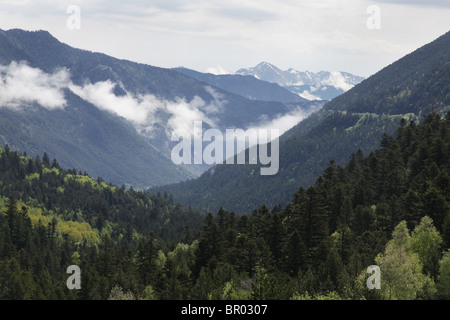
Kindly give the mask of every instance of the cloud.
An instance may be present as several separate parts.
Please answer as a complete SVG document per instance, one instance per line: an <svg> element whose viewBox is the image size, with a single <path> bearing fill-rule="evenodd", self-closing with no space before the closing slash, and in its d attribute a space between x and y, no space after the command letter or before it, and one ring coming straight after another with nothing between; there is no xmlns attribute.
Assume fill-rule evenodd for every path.
<svg viewBox="0 0 450 320"><path fill-rule="evenodd" d="M22 109L27 106L38 104L45 108L50 110L63 108L66 104L63 89L66 88L69 81L69 72L65 69L59 69L52 74L48 74L36 68L30 67L26 62L13 62L6 66L0 64L0 107L6 107L12 109Z"/></svg>
<svg viewBox="0 0 450 320"><path fill-rule="evenodd" d="M109 80L81 85L72 84L69 71L65 69L58 70L51 74L30 66L24 62L13 62L9 65L5 66L0 65L0 106L16 110L20 110L37 104L49 110L65 108L67 102L64 96L64 90L68 89L86 101L92 104L101 110L106 111L123 118L133 124L138 131L151 134L155 124L163 120L159 119L157 113L161 111L169 115L167 122L167 134L184 130L192 133L194 121L201 121L212 127L217 126L216 119L210 118L211 115L217 115L223 112L223 107L226 102L222 95L209 86L204 88L214 99L208 103L196 95L191 101L187 101L183 98L176 98L172 101L161 99L151 94L142 94L134 95L123 88L125 95L115 95L114 88L122 85Z"/></svg>
<svg viewBox="0 0 450 320"><path fill-rule="evenodd" d="M211 128L226 131L220 124L220 117L225 111L225 106L228 102L223 95L211 86L205 86L204 90L212 97L211 101L206 101L197 95L189 101L182 97L178 97L171 100L163 100L152 94L134 94L125 90L121 84L109 80L92 83L88 82L82 85L75 85L70 79L70 73L65 69L58 70L51 74L46 73L39 69L31 67L25 63L14 62L7 66L0 66L0 107L6 107L19 110L31 105L38 104L47 109L51 110L64 108L67 103L64 97L64 90L70 90L84 100L92 104L99 109L123 118L133 125L140 134L151 137L156 124L160 124L169 139L172 135L181 136L187 134L194 140L202 139L202 133L194 129L195 121L201 121L204 130ZM295 109L285 114L280 114L271 120L266 116L260 117L246 129L258 131L260 129L266 130L277 129L280 135L306 117L311 112L300 109ZM116 86L120 86L125 94L119 95L114 94ZM279 136L270 136L271 140Z"/></svg>
<svg viewBox="0 0 450 320"><path fill-rule="evenodd" d="M204 70L211 66L216 66L212 73L223 73L217 65L227 70L235 70L260 61L267 60L281 67L293 67L311 70L342 70L367 76L447 31L449 26L448 14L450 0L363 0L359 1L337 0L262 0L258 1L248 0L237 1L201 0L184 1L180 0L163 0L147 1L141 0L119 1L94 0L90 1L74 0L51 1L47 0L3 0L0 16L2 28L47 29L60 40L73 46L106 53L118 57L168 68L181 65L197 70ZM82 28L76 31L65 28L67 17L66 8L70 5L79 5L81 9ZM382 29L374 31L367 28L367 6L378 4L382 10ZM154 43L158 43L158 50L155 50Z"/></svg>
<svg viewBox="0 0 450 320"><path fill-rule="evenodd" d="M275 139L307 117L312 111L307 111L303 109L295 109L285 114L278 114L275 118L271 119L267 119L267 117L261 116L255 124L250 127L250 129L259 130L261 129L270 131L272 129L278 129L279 136L271 137L271 139Z"/></svg>
<svg viewBox="0 0 450 320"><path fill-rule="evenodd" d="M432 7L443 7L450 8L450 2L447 0L395 0L372 0L375 2L394 4L408 5Z"/></svg>
<svg viewBox="0 0 450 320"><path fill-rule="evenodd" d="M324 85L328 85L333 86L336 88L346 91L350 90L354 85L350 84L345 77L341 72L330 72L330 74L328 78L324 79L321 83L322 87Z"/></svg>
<svg viewBox="0 0 450 320"><path fill-rule="evenodd" d="M168 125L169 131L174 133L177 135L181 135L187 132L191 136L195 138L199 138L199 136L194 136L194 121L201 121L207 124L212 127L216 127L218 125L201 110L208 105L199 97L195 97L188 103L187 101L180 99L175 102L166 102L166 110L171 114L171 118L168 121Z"/></svg>
<svg viewBox="0 0 450 320"><path fill-rule="evenodd" d="M314 100L321 100L321 98L312 94L306 90L302 91L304 92L298 94L299 96L311 101Z"/></svg>
<svg viewBox="0 0 450 320"><path fill-rule="evenodd" d="M212 74L219 75L230 74L230 72L226 71L222 66L218 65L214 67L210 67L206 69L206 73L210 73Z"/></svg>
<svg viewBox="0 0 450 320"><path fill-rule="evenodd" d="M93 84L89 83L81 86L70 84L70 90L85 100L91 103L100 109L107 111L124 118L132 122L137 125L142 125L146 123L148 119L156 110L164 107L164 103L152 95L142 95L134 96L127 92L126 95L120 96L115 96L114 89L117 84L116 84L108 80Z"/></svg>
<svg viewBox="0 0 450 320"><path fill-rule="evenodd" d="M179 135L184 132L188 132L191 136L194 134L193 129L194 121L202 121L212 127L216 126L215 120L209 117L209 114L215 114L223 111L222 107L224 102L219 100L222 97L210 87L205 87L205 91L211 94L215 99L210 103L206 103L202 98L195 96L191 101L178 97L171 101L161 99L151 94L143 94L135 95L122 88L126 94L117 97L114 92L114 88L119 85L108 80L95 83L95 84L88 83L81 86L70 84L70 90L85 100L102 110L109 112L125 119L132 123L139 132L151 137L156 124L165 121L159 116L161 111L169 116L165 123L166 133L169 138L173 132Z"/></svg>

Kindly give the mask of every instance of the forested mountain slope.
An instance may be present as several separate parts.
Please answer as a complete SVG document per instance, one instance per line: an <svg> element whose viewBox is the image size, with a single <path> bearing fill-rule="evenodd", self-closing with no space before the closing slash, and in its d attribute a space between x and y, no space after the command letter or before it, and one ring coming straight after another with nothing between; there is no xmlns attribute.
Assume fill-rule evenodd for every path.
<svg viewBox="0 0 450 320"><path fill-rule="evenodd" d="M347 160L350 153L360 148L364 155L376 148L383 133L392 134L402 118L420 122L424 116L435 110L441 114L450 108L450 32L383 69L325 105L322 109L314 113L280 137L280 170L275 176L259 176L260 165L218 165L198 178L178 184L170 185L151 190L153 192L164 190L172 194L177 201L194 206L216 210L221 206L240 214L251 212L261 201L271 208L277 204L286 205L291 199L291 195L299 185L306 187L311 185L330 161L343 165Z"/></svg>
<svg viewBox="0 0 450 320"><path fill-rule="evenodd" d="M176 204L167 198L119 188L76 172L63 170L46 155L41 158L32 159L11 151L6 147L0 152L0 267L0 297L6 299L255 299L449 299L450 280L450 111L444 118L435 113L426 117L421 124L402 121L394 136L383 135L380 148L365 156L356 150L344 167L331 162L314 185L307 188L299 187L286 207L270 209L263 204L251 214L239 216L223 209L204 215ZM66 286L66 267L77 264L82 270L82 284L80 290L69 290ZM381 268L381 290L369 290L366 285L367 267L376 264ZM203 219L203 226L199 231L199 219Z"/></svg>
<svg viewBox="0 0 450 320"><path fill-rule="evenodd" d="M292 112L308 112L313 103L302 100L290 105L277 101L265 101L251 100L172 70L119 59L103 54L75 48L61 42L46 31L28 31L14 29L6 31L0 30L0 143L9 145L11 149L26 152L33 156L41 155L45 152L58 159L62 167L87 170L91 175L103 177L106 181L142 189L154 186L173 183L195 177L205 170L204 166L177 166L171 160L170 153L174 144L170 139L172 132L178 129L192 129L193 124L185 120L193 118L220 130L227 128L247 128Z"/></svg>
<svg viewBox="0 0 450 320"><path fill-rule="evenodd" d="M106 299L111 290L113 282L139 286L146 283L134 277L134 265L130 265L138 248L147 245L148 239L158 238L158 243L169 247L172 242L190 242L197 237L204 213L176 204L166 195L151 196L145 193L106 183L101 178L93 179L85 173L62 169L56 160L51 160L46 153L41 157L31 158L11 150L7 146L0 149L0 266L3 271L0 277L0 298L5 299ZM71 265L78 265L82 271L83 291L69 290L66 285L67 276L66 269ZM148 251L141 254L156 254Z"/></svg>

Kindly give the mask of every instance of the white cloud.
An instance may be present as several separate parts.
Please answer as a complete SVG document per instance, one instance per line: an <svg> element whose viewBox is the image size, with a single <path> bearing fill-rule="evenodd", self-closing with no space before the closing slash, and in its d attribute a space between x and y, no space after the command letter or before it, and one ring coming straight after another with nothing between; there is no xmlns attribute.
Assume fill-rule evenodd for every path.
<svg viewBox="0 0 450 320"><path fill-rule="evenodd" d="M196 95L190 102L180 96L172 101L161 99L151 94L144 94L134 95L123 88L125 95L115 95L114 88L121 85L108 80L95 83L87 83L81 86L73 84L70 79L70 73L65 69L59 70L52 74L46 73L39 69L31 67L25 63L12 62L9 66L0 66L0 106L16 109L23 108L30 104L38 104L48 109L64 108L66 104L64 89L69 89L83 99L91 103L98 108L124 118L135 126L137 130L151 134L154 125L159 121L157 112L162 111L169 115L167 122L167 134L185 132L193 133L193 125L195 121L200 121L213 128L219 128L219 116L225 112L224 106L228 103L223 95L210 86L205 86L204 90L212 96L213 100L206 102ZM280 114L274 119L267 119L267 117L261 117L250 127L254 129L279 129L281 134L302 120L308 113L302 110L294 110L286 114Z"/></svg>
<svg viewBox="0 0 450 320"><path fill-rule="evenodd" d="M230 72L226 71L222 66L218 65L214 67L211 67L207 68L205 72L213 74L218 75L230 74Z"/></svg>
<svg viewBox="0 0 450 320"><path fill-rule="evenodd" d="M113 91L116 84L108 80L109 81L98 82L94 84L89 83L82 86L70 85L70 89L76 94L85 100L93 104L97 107L102 110L108 111L124 118L132 122L137 125L142 125L146 123L149 117L158 109L164 107L164 103L152 95L139 95L135 97L128 93L122 96L116 96Z"/></svg>
<svg viewBox="0 0 450 320"><path fill-rule="evenodd" d="M2 1L0 16L3 28L47 29L60 40L74 46L105 53L118 57L168 68L181 65L197 70L206 70L208 66L213 66L210 72L221 74L225 70L234 70L263 61L269 61L277 66L308 70L340 70L367 76L377 71L418 47L431 41L448 30L450 26L449 18L449 0L418 1L396 0L266 0L194 1L168 0L146 1L142 0L120 1L93 0L88 2L80 0L67 0L11 1ZM72 4L81 6L82 29L75 31L66 29L67 14L65 9ZM368 30L366 24L368 6L375 3L381 7L381 30Z"/></svg>
<svg viewBox="0 0 450 320"><path fill-rule="evenodd" d="M225 111L224 106L228 103L222 94L210 86L205 86L204 90L214 98L208 102L197 96L189 101L179 97L171 101L161 99L151 94L143 94L135 95L122 88L124 95L116 95L114 92L115 86L121 86L109 80L95 83L86 83L82 85L74 85L70 79L70 73L65 69L58 70L52 74L46 73L39 69L31 67L25 63L18 63L14 62L7 66L0 66L0 107L7 107L16 110L24 109L31 104L38 104L50 110L64 108L67 103L64 96L64 90L70 90L81 98L103 111L112 113L129 121L140 133L150 137L156 124L163 124L168 138L175 134L175 136L184 136L187 132L193 140L201 140L203 133L195 130L194 123L200 120L203 124L203 129L212 128L225 131L226 128L221 127L219 118ZM263 115L247 128L257 132L261 129L269 133L271 129L277 129L280 135L306 117L310 111L295 109L285 114L278 114L273 120ZM275 139L279 135L269 137ZM166 113L161 117L161 113Z"/></svg>
<svg viewBox="0 0 450 320"><path fill-rule="evenodd" d="M6 107L11 109L18 110L37 104L49 110L65 108L67 102L64 96L64 90L68 89L83 99L91 103L98 108L124 118L135 126L138 131L151 134L154 124L162 120L157 118L156 112L162 111L170 115L167 122L168 136L173 132L185 131L192 132L194 121L201 121L213 127L217 126L214 119L208 116L223 113L223 107L226 102L222 95L209 86L205 86L205 91L212 95L214 99L209 104L196 95L190 102L182 98L177 98L173 101L163 100L151 94L143 94L135 95L125 90L125 95L115 95L114 90L115 86L119 85L108 80L94 83L87 83L81 86L73 84L70 79L70 73L65 69L58 70L52 74L48 74L37 68L33 68L24 62L13 62L9 65L0 67L0 107Z"/></svg>
<svg viewBox="0 0 450 320"><path fill-rule="evenodd" d="M250 129L258 130L261 129L269 131L272 129L277 129L280 136L287 131L296 125L304 119L314 111L321 107L319 105L310 107L308 110L300 109L294 109L289 112L285 114L279 114L272 119L268 119L267 116L261 116L254 124L250 126ZM271 137L271 139L277 138L278 136L274 137Z"/></svg>
<svg viewBox="0 0 450 320"><path fill-rule="evenodd" d="M306 90L302 91L304 92L298 94L299 96L311 101L314 100L321 100L321 98L312 94ZM313 91L312 89L311 91Z"/></svg>
<svg viewBox="0 0 450 320"><path fill-rule="evenodd" d="M338 72L330 72L330 76L321 82L321 85L328 85L333 86L336 88L343 89L341 90L347 91L351 89L354 85L348 83L345 77L342 73Z"/></svg>
<svg viewBox="0 0 450 320"><path fill-rule="evenodd" d="M31 67L25 62L13 62L6 66L0 66L0 107L5 107L13 109L22 109L28 105L38 104L47 109L54 109L63 108L66 104L63 89L66 87L69 80L69 74L67 70L63 69L57 70L52 74L48 74L36 68Z"/></svg>
<svg viewBox="0 0 450 320"><path fill-rule="evenodd" d="M208 104L201 98L196 96L190 101L180 97L176 98L172 101L167 100L163 100L151 94L146 94L134 95L122 88L127 94L119 96L114 95L114 87L118 84L108 81L98 82L94 84L88 83L82 86L70 84L70 90L85 100L91 103L102 110L110 112L131 122L139 132L151 137L155 124L164 121L158 117L158 112L164 112L169 115L166 125L166 134L170 137L172 133L180 134L184 132L194 135L193 131L194 121L201 121L213 127L217 126L213 118L209 118L209 114L219 113L223 111L222 104L225 102L218 100L222 97L210 87L205 87L205 90L212 94L215 100Z"/></svg>
<svg viewBox="0 0 450 320"><path fill-rule="evenodd" d="M177 135L182 135L183 132L188 132L192 136L194 136L194 132L193 130L195 121L201 121L208 124L212 127L214 127L217 125L209 118L206 115L201 109L207 105L202 99L198 97L194 97L189 103L184 100L180 99L175 102L166 102L166 110L172 115L168 122L169 131L174 133ZM193 138L199 138L198 136Z"/></svg>
<svg viewBox="0 0 450 320"><path fill-rule="evenodd" d="M450 2L447 0L425 0L427 1L421 0L374 0L372 1L383 3L399 4L406 5L410 5L428 7L443 7L450 8Z"/></svg>

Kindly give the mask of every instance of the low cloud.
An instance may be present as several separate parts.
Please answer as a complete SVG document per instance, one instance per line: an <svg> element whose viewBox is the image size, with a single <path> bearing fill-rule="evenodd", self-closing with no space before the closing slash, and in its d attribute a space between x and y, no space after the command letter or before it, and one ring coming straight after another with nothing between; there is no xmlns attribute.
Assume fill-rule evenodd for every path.
<svg viewBox="0 0 450 320"><path fill-rule="evenodd" d="M443 7L450 8L450 2L447 0L429 0L425 1L421 0L374 0L375 2L386 3L395 4L408 5L408 6L412 5L430 7Z"/></svg>
<svg viewBox="0 0 450 320"><path fill-rule="evenodd" d="M354 85L349 83L345 77L341 72L330 72L330 76L320 83L322 84L320 85L329 85L342 90L347 91L351 89Z"/></svg>
<svg viewBox="0 0 450 320"><path fill-rule="evenodd" d="M36 68L31 67L25 62L13 62L6 66L0 65L0 107L4 107L16 110L22 109L27 106L38 104L47 109L51 110L64 108L66 104L63 89L67 88L67 84L70 78L69 73L66 69L60 69L51 74L46 73Z"/></svg>
<svg viewBox="0 0 450 320"><path fill-rule="evenodd" d="M89 83L82 86L70 85L71 92L72 91L83 99L91 103L102 110L107 111L124 118L132 122L137 125L142 125L146 123L151 115L158 109L164 107L164 103L152 95L142 95L134 96L127 92L127 94L122 96L115 96L114 89L117 84L116 84L108 80L93 84Z"/></svg>
<svg viewBox="0 0 450 320"><path fill-rule="evenodd" d="M211 67L207 68L205 72L217 75L221 75L230 74L230 72L226 71L222 66L218 65L214 67Z"/></svg>
<svg viewBox="0 0 450 320"><path fill-rule="evenodd" d="M258 122L249 129L259 130L261 129L269 131L272 129L278 130L279 136L269 137L272 139L278 138L280 136L288 130L296 125L301 121L307 117L311 112L311 110L296 109L284 114L278 114L275 118L271 119L267 119L267 117L260 117Z"/></svg>
<svg viewBox="0 0 450 320"><path fill-rule="evenodd" d="M118 96L114 93L115 87L119 85L108 80L100 82L94 84L88 83L82 86L70 84L70 90L85 100L91 103L100 109L112 113L125 119L131 122L140 133L144 133L147 136L152 136L155 125L163 121L160 117L160 111L169 115L168 119L164 125L168 137L173 133L178 134L187 132L193 136L193 125L194 121L202 121L212 127L216 126L216 119L209 116L223 112L223 105L224 101L219 100L220 96L211 88L205 86L205 90L212 95L214 99L208 103L196 95L191 101L186 101L186 99L178 97L172 101L168 100L163 100L151 94L141 94L135 95L127 91L122 86L121 89L127 94Z"/></svg>
<svg viewBox="0 0 450 320"><path fill-rule="evenodd" d="M16 110L23 110L28 107L38 105L49 110L65 108L67 102L64 96L64 90L68 89L80 97L102 110L109 112L125 119L133 124L137 130L150 135L155 124L162 120L157 117L157 112L163 111L169 115L167 122L168 136L171 132L192 131L194 121L202 121L212 127L216 126L217 120L209 117L223 113L223 107L226 101L221 100L222 96L209 86L204 88L214 99L208 103L196 96L190 101L180 98L176 98L172 101L161 99L151 94L133 94L127 91L120 85L109 80L81 85L72 84L69 71L65 69L58 70L51 74L30 66L25 62L13 62L8 65L0 65L0 106ZM120 86L125 93L124 95L118 95L114 93L116 86Z"/></svg>
<svg viewBox="0 0 450 320"><path fill-rule="evenodd" d="M101 110L111 113L127 120L143 135L151 137L157 124L164 129L169 140L172 134L182 136L187 133L194 139L202 139L202 132L194 131L194 124L197 120L202 122L204 130L211 128L226 130L220 126L220 117L225 111L225 107L228 102L222 94L210 86L205 86L204 90L212 97L211 101L206 101L197 95L189 101L181 97L175 98L171 101L161 99L151 94L134 94L126 90L120 83L116 83L109 80L95 83L86 83L82 85L75 85L70 79L70 72L65 69L58 70L51 74L46 73L39 69L31 67L25 63L18 63L14 62L7 66L0 66L0 107L6 107L15 110L21 110L37 104L49 110L60 109L65 107L67 103L64 96L64 90L69 90ZM293 109L292 111L273 118L262 116L247 128L242 129L266 130L277 129L280 135L305 118L311 112L300 109ZM123 94L119 95L115 94L116 85L120 87ZM273 140L279 136L270 136Z"/></svg>
<svg viewBox="0 0 450 320"><path fill-rule="evenodd" d="M186 132L193 136L195 135L193 129L195 121L201 121L208 124L209 126L214 127L218 125L201 110L204 108L208 109L208 105L202 99L198 97L194 97L189 103L181 99L176 102L168 102L166 105L166 110L173 116L169 119L168 124L169 130L176 135L181 135ZM196 138L201 138L197 136Z"/></svg>

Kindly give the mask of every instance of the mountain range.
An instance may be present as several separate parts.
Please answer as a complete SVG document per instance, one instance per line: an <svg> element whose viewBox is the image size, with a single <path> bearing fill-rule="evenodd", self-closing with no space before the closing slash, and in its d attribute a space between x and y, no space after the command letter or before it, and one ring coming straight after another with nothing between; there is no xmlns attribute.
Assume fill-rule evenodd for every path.
<svg viewBox="0 0 450 320"><path fill-rule="evenodd" d="M0 298L15 300L181 300L176 308L167 308L167 303L154 303L177 316L189 300L226 300L449 300L450 292L450 32L379 71L326 104L294 99L284 88L247 76L218 77L193 71L157 68L69 47L43 31L0 30L0 270ZM210 128L251 128L276 122L284 124L282 136L269 143L271 148L279 144L280 171L274 175L259 175L262 164L218 165L208 168L199 178L143 191L110 183L114 179L142 185L172 181L205 169L174 165L169 158L170 132L187 128L197 119ZM240 313L265 313L265 309L241 305ZM80 170L106 173L105 181ZM263 91L272 90L275 97L286 101L274 101ZM380 290L373 290L369 284L378 285L382 274ZM270 314L277 313L269 303ZM269 146L257 145L257 151Z"/></svg>
<svg viewBox="0 0 450 320"><path fill-rule="evenodd" d="M346 72L336 71L337 72L325 71L314 72L308 71L300 71L290 68L287 70L282 70L272 64L266 62L262 62L254 67L238 69L235 74L242 75L250 75L258 79L277 84L282 87L300 96L309 100L330 100L347 91L357 84L364 80L364 77L357 76Z"/></svg>
<svg viewBox="0 0 450 320"><path fill-rule="evenodd" d="M176 70L186 75L215 86L236 94L243 96L248 99L252 100L273 101L278 101L288 103L305 103L307 100L275 83L261 80L258 79L252 75L227 74L221 75L217 75L209 73L203 73L189 69L180 67L175 69Z"/></svg>
<svg viewBox="0 0 450 320"><path fill-rule="evenodd" d="M60 42L46 31L27 31L15 29L0 32L0 143L33 156L46 152L53 158L57 158L62 167L83 170L115 184L149 189L151 193L164 192L172 194L175 200L184 204L216 211L221 207L241 213L250 212L262 203L272 206L287 204L298 187L312 185L331 160L338 164L346 163L349 153L360 148L361 154L373 151L384 133L392 133L402 119L420 121L422 116L433 111L444 112L449 107L449 33L444 35L357 84L361 79L342 73L336 78L344 79L339 88L347 91L325 104L324 100L309 101L289 91L286 87L304 84L310 79L330 78L330 73L299 73L292 69L285 72L265 62L245 71L241 69L234 75L211 75L184 68L166 69L114 58L103 54L77 49ZM280 139L280 171L274 176L259 176L261 165L175 165L169 156L175 143L170 134L182 130L190 131L194 120L202 121L206 128L238 128L247 129L277 125L282 128Z"/></svg>
<svg viewBox="0 0 450 320"><path fill-rule="evenodd" d="M9 145L12 149L27 152L32 156L41 155L46 152L53 158L57 158L63 167L85 170L93 176L100 176L109 182L142 188L172 183L195 177L211 166L205 165L174 165L170 157L170 152L174 144L171 140L171 133L181 130L192 131L192 122L196 120L204 122L205 127L246 129L256 126L266 125L273 120L282 120L286 116L298 122L311 112L322 106L324 102L311 102L300 98L281 88L277 88L282 94L266 100L260 94L257 100L249 98L251 89L247 92L234 93L171 69L166 69L114 58L107 55L74 48L59 41L46 31L28 31L13 29L6 31L0 30L0 74L2 82L0 88L0 143Z"/></svg>
<svg viewBox="0 0 450 320"><path fill-rule="evenodd" d="M314 184L317 177L330 164L341 165L352 159L358 159L376 148L385 133L391 134L395 131L401 120L420 122L423 116L432 112L442 113L450 109L450 32L391 64L328 103L322 108L289 130L280 137L280 168L278 174L271 176L262 176L258 174L261 165L220 165L213 167L196 179L152 190L152 192L165 191L173 195L175 200L185 204L202 207L214 212L222 207L226 210L232 210L239 214L251 212L263 203L270 207L287 204L292 198L292 194L301 186L306 187Z"/></svg>

